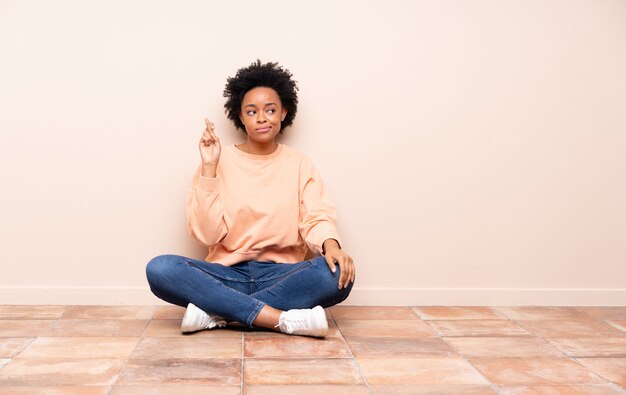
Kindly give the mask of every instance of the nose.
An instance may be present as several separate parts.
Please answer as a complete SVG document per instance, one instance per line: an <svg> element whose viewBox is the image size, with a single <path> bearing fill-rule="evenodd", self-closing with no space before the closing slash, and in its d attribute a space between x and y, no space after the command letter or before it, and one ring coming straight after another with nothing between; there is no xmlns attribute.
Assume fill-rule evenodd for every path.
<svg viewBox="0 0 626 395"><path fill-rule="evenodd" d="M264 123L266 120L265 114L261 111L259 113L258 111L257 122L258 123Z"/></svg>

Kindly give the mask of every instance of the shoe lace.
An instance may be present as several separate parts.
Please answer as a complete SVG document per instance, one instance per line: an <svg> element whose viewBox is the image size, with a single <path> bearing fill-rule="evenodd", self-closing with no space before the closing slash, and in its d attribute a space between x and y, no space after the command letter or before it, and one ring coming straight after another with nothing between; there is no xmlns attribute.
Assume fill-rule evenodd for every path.
<svg viewBox="0 0 626 395"><path fill-rule="evenodd" d="M298 330L307 330L307 322L304 316L300 315L296 317L290 317L280 322L276 327L278 327L285 332L290 334Z"/></svg>

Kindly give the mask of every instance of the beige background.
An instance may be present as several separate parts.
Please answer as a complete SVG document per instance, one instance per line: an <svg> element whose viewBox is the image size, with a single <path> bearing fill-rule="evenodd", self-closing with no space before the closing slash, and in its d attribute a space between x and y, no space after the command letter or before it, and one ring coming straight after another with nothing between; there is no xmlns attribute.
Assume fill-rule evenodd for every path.
<svg viewBox="0 0 626 395"><path fill-rule="evenodd" d="M226 77L256 59L277 60L291 70L299 83L301 104L296 122L281 140L311 155L330 189L339 211L339 226L347 249L358 265L358 282L348 304L626 304L626 2L621 0L503 1L266 1L0 1L0 238L1 242L0 303L157 303L147 288L143 269L150 258L163 252L202 257L205 252L189 238L185 225L184 196L199 159L197 147L205 116L212 118L225 145L244 140L224 118L222 92Z"/></svg>

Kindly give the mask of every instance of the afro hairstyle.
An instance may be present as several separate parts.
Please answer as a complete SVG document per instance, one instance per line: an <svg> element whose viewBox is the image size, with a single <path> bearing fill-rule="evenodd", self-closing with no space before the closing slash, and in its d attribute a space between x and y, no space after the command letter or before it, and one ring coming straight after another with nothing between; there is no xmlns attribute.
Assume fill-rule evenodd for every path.
<svg viewBox="0 0 626 395"><path fill-rule="evenodd" d="M245 94L252 89L258 87L267 87L276 91L281 101L282 107L287 110L287 114L281 124L281 128L280 132L282 135L283 129L291 125L296 115L298 102L296 81L292 80L292 75L288 70L284 69L275 62L270 62L263 64L259 59L247 67L239 69L234 77L228 77L226 86L223 94L227 99L224 107L228 119L232 120L236 128L240 129L245 132L245 128L239 117L241 110L241 105Z"/></svg>

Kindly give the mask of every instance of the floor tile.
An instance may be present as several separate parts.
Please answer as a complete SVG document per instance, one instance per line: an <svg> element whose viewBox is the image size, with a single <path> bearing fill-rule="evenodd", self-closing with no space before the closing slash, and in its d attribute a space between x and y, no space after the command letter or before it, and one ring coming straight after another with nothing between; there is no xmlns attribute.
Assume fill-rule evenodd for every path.
<svg viewBox="0 0 626 395"><path fill-rule="evenodd" d="M389 357L398 356L422 357L429 356L455 356L456 352L447 345L442 339L435 337L416 337L412 338L390 337L346 337L346 340L352 352L355 357L362 357L385 356Z"/></svg>
<svg viewBox="0 0 626 395"><path fill-rule="evenodd" d="M155 319L169 319L182 320L183 317L186 310L184 307L178 306L159 306L155 312L152 318Z"/></svg>
<svg viewBox="0 0 626 395"><path fill-rule="evenodd" d="M535 337L452 337L443 339L461 354L468 357L537 357L541 356L564 357L561 352L543 339Z"/></svg>
<svg viewBox="0 0 626 395"><path fill-rule="evenodd" d="M501 387L500 389L502 394L509 395L618 395L624 393L620 389L612 385L559 385L557 386L533 386L511 387Z"/></svg>
<svg viewBox="0 0 626 395"><path fill-rule="evenodd" d="M348 395L369 395L370 393L366 385L341 385L331 384L309 385L245 385L243 394L246 395Z"/></svg>
<svg viewBox="0 0 626 395"><path fill-rule="evenodd" d="M152 320L147 326L143 334L144 337L180 337L182 334L180 329L181 321L179 320L161 319L163 320ZM190 334L182 335L195 338L204 337L232 337L241 338L242 334L241 331L226 328L224 329L214 329L201 331Z"/></svg>
<svg viewBox="0 0 626 395"><path fill-rule="evenodd" d="M606 322L613 327L623 332L626 332L626 320L608 320L604 322Z"/></svg>
<svg viewBox="0 0 626 395"><path fill-rule="evenodd" d="M294 336L233 326L186 335L181 334L179 325L185 309L177 306L0 306L0 394L175 394L240 394L242 378L244 394L368 394L603 394L626 393L626 307L569 307L337 306L325 310L329 321L329 335L324 339Z"/></svg>
<svg viewBox="0 0 626 395"><path fill-rule="evenodd" d="M126 359L135 348L139 340L137 337L39 337L32 342L15 358L44 358L48 357L73 359L78 358L124 359Z"/></svg>
<svg viewBox="0 0 626 395"><path fill-rule="evenodd" d="M363 358L356 358L367 381L370 385L379 384L427 384L431 385L468 384L489 384L467 361L461 358L428 357L422 358L392 357L367 357Z"/></svg>
<svg viewBox="0 0 626 395"><path fill-rule="evenodd" d="M552 338L548 339L552 344L567 355L573 357L626 357L626 337L612 338L602 337L604 338Z"/></svg>
<svg viewBox="0 0 626 395"><path fill-rule="evenodd" d="M290 358L351 358L350 351L344 341L339 338L329 338L321 339L297 336L287 336L283 335L282 337L254 337L245 339L244 348L244 356L247 358L271 358L275 357Z"/></svg>
<svg viewBox="0 0 626 395"><path fill-rule="evenodd" d="M548 320L571 319L585 318L589 316L573 307L561 307L539 306L515 306L513 307L494 307L494 310L510 319L517 320Z"/></svg>
<svg viewBox="0 0 626 395"><path fill-rule="evenodd" d="M110 387L80 386L18 386L0 386L0 395L108 395Z"/></svg>
<svg viewBox="0 0 626 395"><path fill-rule="evenodd" d="M48 329L55 321L51 320L10 320L0 320L0 337L36 337L41 335L47 331Z"/></svg>
<svg viewBox="0 0 626 395"><path fill-rule="evenodd" d="M604 336L613 337L619 337L626 336L626 334L618 329L613 327L606 322L594 319L579 319L575 320L551 320L541 321L537 320L529 321L516 321L518 325L530 332L538 336L545 337L600 337Z"/></svg>
<svg viewBox="0 0 626 395"><path fill-rule="evenodd" d="M0 371L0 387L5 386L103 386L113 385L124 363L124 360L104 359L75 359L43 358L41 359L14 359Z"/></svg>
<svg viewBox="0 0 626 395"><path fill-rule="evenodd" d="M45 336L52 337L100 337L104 336L119 337L136 337L141 335L149 321L147 320L128 320L124 319L120 320L106 319L61 319L54 322L44 333Z"/></svg>
<svg viewBox="0 0 626 395"><path fill-rule="evenodd" d="M152 319L152 317L157 308L156 306L74 306L67 310L63 316L64 319L128 319L143 320Z"/></svg>
<svg viewBox="0 0 626 395"><path fill-rule="evenodd" d="M0 305L0 319L27 319L31 320L48 319L55 319L60 318L69 307L70 306L60 306L52 305L48 306L44 305Z"/></svg>
<svg viewBox="0 0 626 395"><path fill-rule="evenodd" d="M282 333L273 330L262 328L242 328L241 332L245 338L264 337L283 338L289 336ZM334 338L338 337L341 338L342 336L335 322L333 321L328 321L328 332L325 338Z"/></svg>
<svg viewBox="0 0 626 395"><path fill-rule="evenodd" d="M380 395L463 395L496 395L499 393L490 386L484 385L430 385L408 384L394 384L389 385L372 385L371 387L374 395Z"/></svg>
<svg viewBox="0 0 626 395"><path fill-rule="evenodd" d="M493 383L499 385L522 385L545 384L588 384L602 383L602 381L587 369L568 358L546 357L537 357L533 358L469 358L469 360L485 377Z"/></svg>
<svg viewBox="0 0 626 395"><path fill-rule="evenodd" d="M511 321L507 320L438 320L436 321L428 321L428 324L440 335L446 337L450 337L487 336L522 336L530 334L525 330Z"/></svg>
<svg viewBox="0 0 626 395"><path fill-rule="evenodd" d="M621 386L626 390L626 358L580 358L576 360L596 374Z"/></svg>
<svg viewBox="0 0 626 395"><path fill-rule="evenodd" d="M435 336L434 332L421 320L336 320L337 325L343 336L356 336L379 337L430 337Z"/></svg>
<svg viewBox="0 0 626 395"><path fill-rule="evenodd" d="M244 362L244 378L245 384L322 384L362 384L363 381L359 373L357 365L353 359L246 359Z"/></svg>
<svg viewBox="0 0 626 395"><path fill-rule="evenodd" d="M588 315L599 319L612 320L626 320L626 306L598 306L596 307L579 307L575 309L579 311Z"/></svg>
<svg viewBox="0 0 626 395"><path fill-rule="evenodd" d="M414 311L409 307L397 306L335 306L330 309L335 320L407 320L418 319L418 318Z"/></svg>
<svg viewBox="0 0 626 395"><path fill-rule="evenodd" d="M0 341L0 358L12 358L24 349L29 344L35 339L33 338L2 338Z"/></svg>
<svg viewBox="0 0 626 395"><path fill-rule="evenodd" d="M191 395L239 395L241 390L239 385L204 385L182 384L177 383L173 384L143 385L118 386L114 386L109 395Z"/></svg>
<svg viewBox="0 0 626 395"><path fill-rule="evenodd" d="M497 313L493 308L480 306L472 307L471 306L465 307L433 306L428 307L413 307L413 309L422 320L454 320L477 319L485 320L492 319L504 319L505 317Z"/></svg>
<svg viewBox="0 0 626 395"><path fill-rule="evenodd" d="M228 359L224 358L206 359L154 359L140 358L138 359L130 359L120 375L116 385L153 385L165 383L224 385L236 385L241 383L241 359Z"/></svg>
<svg viewBox="0 0 626 395"><path fill-rule="evenodd" d="M159 337L143 338L140 342L131 356L131 358L147 358L158 359L167 356L167 358L241 358L242 354L242 341L241 336L221 338L215 337L196 337L179 335L179 337Z"/></svg>

